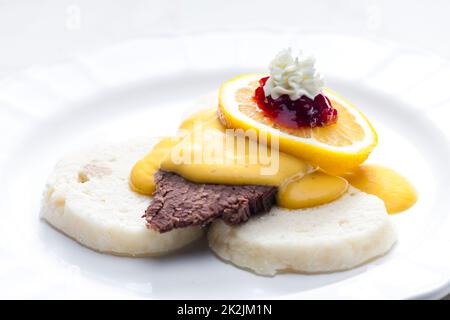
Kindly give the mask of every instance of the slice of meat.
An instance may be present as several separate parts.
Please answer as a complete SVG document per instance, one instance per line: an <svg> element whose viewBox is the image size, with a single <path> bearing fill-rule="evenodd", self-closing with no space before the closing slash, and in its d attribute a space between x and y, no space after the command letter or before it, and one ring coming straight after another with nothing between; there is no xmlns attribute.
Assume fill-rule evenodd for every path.
<svg viewBox="0 0 450 320"><path fill-rule="evenodd" d="M174 173L159 170L155 175L156 189L153 195L153 200L143 216L146 220L148 227L163 233L176 228L198 225L205 226L217 218L221 218L231 224L238 224L247 221L251 215L267 211L274 205L277 188L272 186L238 185L225 185L193 183Z"/></svg>

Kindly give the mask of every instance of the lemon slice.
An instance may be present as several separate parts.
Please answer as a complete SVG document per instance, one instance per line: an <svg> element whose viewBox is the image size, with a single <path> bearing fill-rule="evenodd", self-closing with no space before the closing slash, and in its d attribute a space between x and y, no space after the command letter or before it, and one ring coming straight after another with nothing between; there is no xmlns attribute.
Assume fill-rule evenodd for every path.
<svg viewBox="0 0 450 320"><path fill-rule="evenodd" d="M304 159L328 172L337 173L342 173L357 166L365 161L377 143L377 135L373 127L363 114L347 101L329 89L325 89L324 93L330 100L333 106L338 112L338 119L336 124L323 127L307 128L287 128L275 123L260 110L253 98L255 89L259 85L258 81L266 74L250 74L237 77L230 80L222 85L219 92L219 119L226 127L246 130L252 129L259 133L265 133L269 142L273 138L278 138L280 150Z"/></svg>

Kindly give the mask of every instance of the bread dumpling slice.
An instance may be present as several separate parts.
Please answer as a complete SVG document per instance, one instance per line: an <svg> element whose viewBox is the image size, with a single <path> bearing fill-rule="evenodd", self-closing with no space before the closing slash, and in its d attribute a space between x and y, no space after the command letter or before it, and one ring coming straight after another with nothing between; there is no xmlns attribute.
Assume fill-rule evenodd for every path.
<svg viewBox="0 0 450 320"><path fill-rule="evenodd" d="M151 197L138 194L130 190L129 183L129 174L134 164L150 151L156 141L141 139L131 139L126 142L105 144L91 147L72 154L59 161L49 179L45 188L41 211L41 217L54 227L80 243L92 249L102 252L130 256L161 255L178 249L190 243L202 235L202 230L198 227L191 227L175 230L161 234L146 227L145 221L142 217L151 201Z"/></svg>
<svg viewBox="0 0 450 320"><path fill-rule="evenodd" d="M214 222L208 232L209 246L219 257L236 265L262 275L272 275L283 272L318 273L344 270L352 268L388 252L396 241L396 231L386 211L383 201L376 197L362 192L350 187L347 193L337 200L328 204L316 207L297 210L290 210L274 207L269 213L252 217L247 223L236 226L231 226L220 220Z"/></svg>

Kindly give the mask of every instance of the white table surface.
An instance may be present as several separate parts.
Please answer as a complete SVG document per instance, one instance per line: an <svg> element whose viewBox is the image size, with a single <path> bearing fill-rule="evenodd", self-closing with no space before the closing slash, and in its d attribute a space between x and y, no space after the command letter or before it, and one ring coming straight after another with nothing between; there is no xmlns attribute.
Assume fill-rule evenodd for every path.
<svg viewBox="0 0 450 320"><path fill-rule="evenodd" d="M382 0L298 0L294 1L282 0L275 1L257 0L230 0L221 2L206 0L132 0L43 0L39 1L25 0L1 0L0 8L0 79L17 70L36 64L48 64L76 53L95 50L111 44L129 39L148 35L184 33L207 30L271 28L295 30L301 32L342 33L364 37L385 39L431 52L450 59L450 45L447 40L450 29L450 2L445 0L398 0L394 1Z"/></svg>
<svg viewBox="0 0 450 320"><path fill-rule="evenodd" d="M39 65L50 65L81 53L89 53L129 39L148 36L194 33L207 30L290 30L298 32L309 32L342 34L372 39L386 40L431 53L450 60L450 44L447 40L450 29L450 2L445 0L398 0L394 1L380 0L327 0L303 1L230 0L221 2L208 0L132 0L50 0L34 1L15 1L0 1L0 83L8 82L8 78L25 69ZM3 115L7 106L0 100L0 108ZM450 102L446 102L445 110L450 110Z"/></svg>

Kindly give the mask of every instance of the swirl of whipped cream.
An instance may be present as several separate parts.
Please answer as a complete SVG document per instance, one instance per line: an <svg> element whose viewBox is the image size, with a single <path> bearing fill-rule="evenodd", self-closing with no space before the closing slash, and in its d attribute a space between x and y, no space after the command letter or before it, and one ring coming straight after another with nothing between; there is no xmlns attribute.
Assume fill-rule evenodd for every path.
<svg viewBox="0 0 450 320"><path fill-rule="evenodd" d="M270 76L263 88L266 97L270 95L274 99L276 99L282 95L288 95L293 102L304 95L311 99L322 92L324 82L321 76L316 70L314 65L315 59L311 56L304 56L300 55L294 59L290 47L279 52L271 62L269 68L270 72Z"/></svg>

